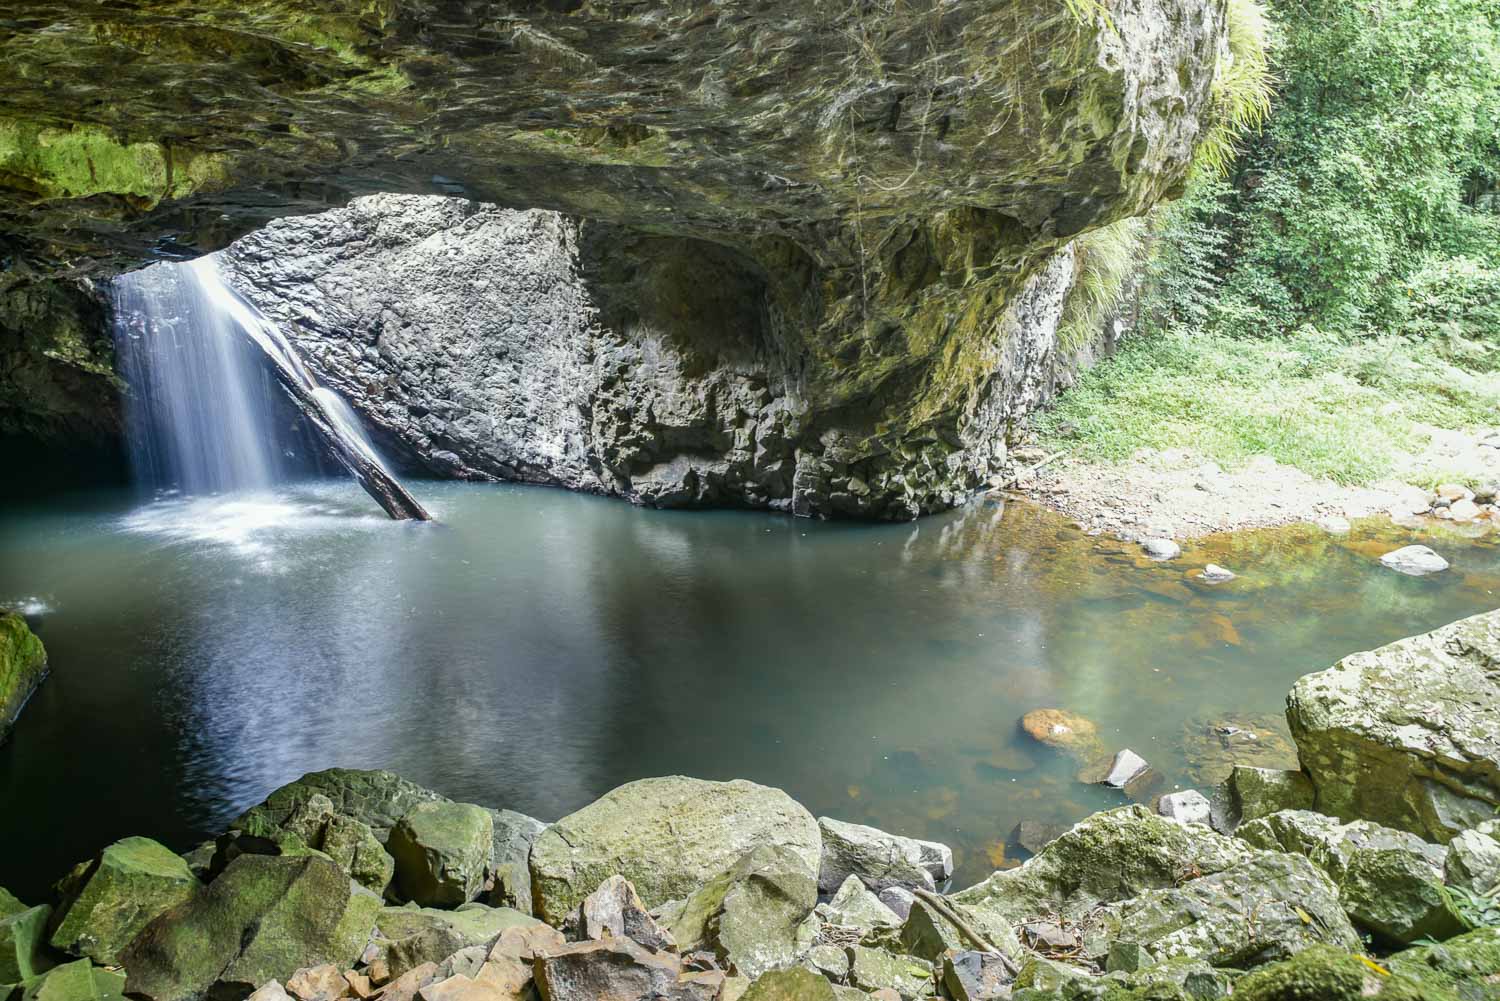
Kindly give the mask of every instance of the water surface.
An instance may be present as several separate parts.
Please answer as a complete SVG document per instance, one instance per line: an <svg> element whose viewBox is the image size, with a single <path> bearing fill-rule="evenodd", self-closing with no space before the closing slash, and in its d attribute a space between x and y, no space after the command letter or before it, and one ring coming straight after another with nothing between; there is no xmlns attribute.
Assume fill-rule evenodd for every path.
<svg viewBox="0 0 1500 1001"><path fill-rule="evenodd" d="M139 832L184 851L281 783L328 765L391 768L454 797L556 819L627 779L663 774L748 778L784 788L814 811L953 844L966 883L1017 857L1006 837L1021 819L1068 823L1125 796L1075 781L1073 765L1027 742L1016 721L1027 709L1058 705L1096 719L1108 744L1141 752L1173 787L1202 779L1203 761L1184 753L1182 737L1227 714L1280 713L1291 681L1342 656L1497 605L1500 551L1489 541L1426 539L1454 562L1452 572L1419 581L1381 569L1374 557L1415 536L1374 525L1341 540L1307 527L1204 541L1174 564L1149 565L1121 545L1088 538L1043 510L991 502L909 525L818 524L769 514L660 512L542 488L421 483L416 491L441 525L388 522L352 483L316 482L271 494L142 503L130 491L94 492L8 510L0 523L0 603L29 601L54 669L0 754L0 884L30 897L107 841ZM1190 579L1208 561L1240 571L1240 580L1213 588Z"/></svg>

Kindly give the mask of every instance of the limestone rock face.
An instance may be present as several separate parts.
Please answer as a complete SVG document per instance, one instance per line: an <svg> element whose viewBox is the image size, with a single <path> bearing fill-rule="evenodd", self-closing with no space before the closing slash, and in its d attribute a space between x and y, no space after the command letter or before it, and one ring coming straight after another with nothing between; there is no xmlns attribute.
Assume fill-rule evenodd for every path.
<svg viewBox="0 0 1500 1001"><path fill-rule="evenodd" d="M1343 820L1364 819L1413 833L1440 844L1492 817L1500 806L1500 717L1492 708L1500 703L1500 612L1489 612L1371 651L1350 655L1329 670L1300 678L1288 698L1288 719L1298 746L1302 765L1316 789L1316 810Z"/></svg>
<svg viewBox="0 0 1500 1001"><path fill-rule="evenodd" d="M1465 930L1445 892L1443 875L1448 851L1416 836L1361 820L1345 825L1323 815L1306 811L1285 811L1240 826L1235 835L1258 848L1303 855L1326 873L1337 887L1342 908L1353 921L1389 942L1408 944L1426 938L1442 940Z"/></svg>
<svg viewBox="0 0 1500 1001"><path fill-rule="evenodd" d="M820 837L816 822L806 810L781 791L745 781L713 782L677 776L647 779L625 784L546 829L534 842L530 860L537 916L556 926L609 876L622 875L631 881L648 908L688 897L757 847L785 847L802 860L809 872L816 873L820 857Z"/></svg>
<svg viewBox="0 0 1500 1001"><path fill-rule="evenodd" d="M471 901L482 889L493 849L493 819L490 812L476 805L446 802L426 802L418 804L406 813L392 830L388 846L395 863L396 888L403 898L424 906L455 907Z"/></svg>
<svg viewBox="0 0 1500 1001"><path fill-rule="evenodd" d="M59 886L62 898L53 916L50 942L54 948L107 965L117 965L120 951L157 915L188 900L203 888L184 859L149 838L131 837L110 845L96 859L78 866Z"/></svg>
<svg viewBox="0 0 1500 1001"><path fill-rule="evenodd" d="M868 888L877 892L891 886L918 887L932 891L940 882L946 882L953 872L952 850L943 844L894 835L866 826L820 817L818 821L822 840L822 857L819 875L819 891L830 894L838 890L849 876L857 874Z"/></svg>
<svg viewBox="0 0 1500 1001"><path fill-rule="evenodd" d="M332 861L314 856L287 857L248 855L235 859L212 883L185 903L156 917L122 953L119 959L128 972L127 990L151 1001L193 1001L211 990L244 996L271 979L284 981L297 970L330 962L349 968L368 942L381 906L378 897L353 883Z"/></svg>
<svg viewBox="0 0 1500 1001"><path fill-rule="evenodd" d="M0 613L0 741L4 741L15 718L45 676L47 668L47 657L41 642L31 631L21 615L13 613Z"/></svg>
<svg viewBox="0 0 1500 1001"><path fill-rule="evenodd" d="M374 192L442 194L578 219L578 241L608 244L607 261L581 245L584 279L599 288L596 390L551 381L555 402L536 417L550 449L531 450L504 418L520 411L493 392L519 350L546 344L541 330L480 337L466 315L454 348L415 362L423 311L399 316L380 287L287 264L250 278L255 299L295 314L320 296L307 321L323 331L350 320L354 353L385 343L384 357L339 373L431 469L568 483L655 504L742 503L810 513L905 517L951 505L998 471L1005 427L1071 372L1051 333L1075 264L1065 247L1081 233L1145 211L1182 187L1226 48L1224 5L1203 0L1108 0L1083 20L1051 0L983 0L975 5L831 9L784 0L701 9L666 3L429 5L380 2L248 9L218 0L192 6L20 0L0 49L13 78L0 128L0 235L26 266L5 273L50 276L118 270L159 252L215 250L274 216L324 210ZM531 359L521 400L540 400L536 386L573 368L576 345L563 342ZM496 278L478 316L517 288L544 289L551 270L516 272L485 256ZM376 249L363 239L345 253L374 269ZM98 66L109 66L109 101L98 101ZM518 306L495 314L504 323L538 311ZM413 291L448 295L457 277ZM481 361L473 376L435 371ZM435 386L413 386L410 376L425 368ZM374 240L403 242L395 225Z"/></svg>

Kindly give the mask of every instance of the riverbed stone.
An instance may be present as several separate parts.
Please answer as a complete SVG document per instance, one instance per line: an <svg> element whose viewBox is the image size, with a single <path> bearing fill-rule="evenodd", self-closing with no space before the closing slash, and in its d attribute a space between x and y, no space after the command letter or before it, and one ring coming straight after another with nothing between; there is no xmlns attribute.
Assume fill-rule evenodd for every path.
<svg viewBox="0 0 1500 1001"><path fill-rule="evenodd" d="M1325 874L1306 859L1281 852L1258 852L1226 870L1188 879L1176 886L1145 890L1131 898L1104 907L1091 916L1084 935L1084 954L1103 960L1111 943L1122 941L1139 944L1155 963L1175 958L1200 959L1214 966L1242 968L1289 957L1319 941L1347 949L1359 949L1360 941L1341 908L1337 889Z"/></svg>
<svg viewBox="0 0 1500 1001"><path fill-rule="evenodd" d="M51 909L48 905L39 905L0 918L0 984L16 984L42 973L54 965L46 950L46 931Z"/></svg>
<svg viewBox="0 0 1500 1001"><path fill-rule="evenodd" d="M411 904L400 907L385 907L379 911L375 923L382 938L373 945L374 954L384 965L387 977L397 978L428 963L438 963L462 949L500 941L509 930L516 929L521 933L546 927L532 916L507 908L493 908L472 902L454 910L423 908Z"/></svg>
<svg viewBox="0 0 1500 1001"><path fill-rule="evenodd" d="M1426 842L1417 836L1366 821L1344 823L1311 811L1285 811L1241 825L1235 835L1257 848L1294 853L1306 857L1327 874L1337 887L1342 908L1352 921L1389 943L1410 944L1422 938L1445 939L1465 930L1453 908L1442 878L1448 849Z"/></svg>
<svg viewBox="0 0 1500 1001"><path fill-rule="evenodd" d="M1456 998L1460 1001L1500 1001L1500 928L1492 926L1474 930L1441 943L1417 946L1388 957L1384 963L1393 974L1405 977L1420 984L1429 991L1441 992L1440 1001Z"/></svg>
<svg viewBox="0 0 1500 1001"><path fill-rule="evenodd" d="M888 887L880 892L877 896L880 902L892 911L900 920L904 920L916 899L914 894L909 890L903 887Z"/></svg>
<svg viewBox="0 0 1500 1001"><path fill-rule="evenodd" d="M490 810L493 826L493 843L484 901L492 906L511 907L530 914L533 909L530 872L528 862L532 844L546 826L543 822L512 810Z"/></svg>
<svg viewBox="0 0 1500 1001"><path fill-rule="evenodd" d="M22 615L11 612L0 612L0 742L4 741L22 708L46 676L48 665L46 652L41 642L30 629Z"/></svg>
<svg viewBox="0 0 1500 1001"><path fill-rule="evenodd" d="M613 876L603 882L597 890L582 902L577 919L577 928L584 939L598 939L627 937L648 948L657 951L676 951L676 945L672 935L658 924L647 911L634 888L623 876Z"/></svg>
<svg viewBox="0 0 1500 1001"><path fill-rule="evenodd" d="M1079 714L1057 708L1041 708L1027 712L1020 720L1021 729L1033 740L1069 755L1083 767L1095 766L1102 761L1107 762L1109 758L1094 722Z"/></svg>
<svg viewBox="0 0 1500 1001"><path fill-rule="evenodd" d="M817 933L818 920L812 913L817 902L817 880L804 855L786 846L762 846L751 851L734 865L692 894L668 929L682 951L711 950L730 972L753 979L768 970L792 964L811 947Z"/></svg>
<svg viewBox="0 0 1500 1001"><path fill-rule="evenodd" d="M558 924L603 880L618 873L630 880L649 908L688 897L759 846L784 847L800 857L815 874L821 858L821 837L814 817L782 791L745 781L713 782L678 776L641 780L621 786L585 808L555 823L536 838L530 857L536 913L549 923Z"/></svg>
<svg viewBox="0 0 1500 1001"><path fill-rule="evenodd" d="M850 875L859 875L867 887L877 892L889 886L899 886L932 890L952 876L953 854L951 849L937 842L923 841L887 833L871 827L820 817L818 821L822 843L819 888L824 893L834 893Z"/></svg>
<svg viewBox="0 0 1500 1001"><path fill-rule="evenodd" d="M1449 569L1449 562L1429 547L1420 545L1412 545L1388 553L1380 558L1381 565L1408 576L1419 577L1438 573Z"/></svg>
<svg viewBox="0 0 1500 1001"><path fill-rule="evenodd" d="M154 919L119 956L128 974L128 991L151 1001L193 1001L208 992L248 994L270 979L285 980L297 970L330 962L349 968L359 956L369 938L382 904L377 896L352 881L335 863L315 856L289 857L246 855L236 859L203 891Z"/></svg>
<svg viewBox="0 0 1500 1001"><path fill-rule="evenodd" d="M493 848L493 820L489 811L477 805L451 802L421 802L412 807L392 829L388 849L395 861L395 886L401 897L423 906L455 907L473 900L482 891Z"/></svg>
<svg viewBox="0 0 1500 1001"><path fill-rule="evenodd" d="M20 984L18 989L11 996L11 1001L123 1001L125 978L123 974L96 966L85 958L51 968Z"/></svg>
<svg viewBox="0 0 1500 1001"><path fill-rule="evenodd" d="M972 951L949 951L942 957L941 982L949 997L956 1001L1010 1001L1010 987L1015 977L1008 966L995 954Z"/></svg>
<svg viewBox="0 0 1500 1001"><path fill-rule="evenodd" d="M840 886L838 890L827 903L819 904L816 909L819 916L825 923L850 928L870 929L878 927L897 927L902 919L874 893L867 889L858 876L850 875Z"/></svg>
<svg viewBox="0 0 1500 1001"><path fill-rule="evenodd" d="M184 859L152 839L132 836L112 844L91 861L81 864L57 885L60 899L52 917L50 943L54 948L107 965L116 965L121 950L157 915L190 899L202 886Z"/></svg>
<svg viewBox="0 0 1500 1001"><path fill-rule="evenodd" d="M1252 850L1244 843L1201 827L1178 824L1138 804L1088 816L1017 868L996 872L983 882L947 898L978 912L987 912L1015 924L1045 913L1076 921L1100 905L1127 899L1146 890L1175 886L1184 879L1224 871L1251 857Z"/></svg>
<svg viewBox="0 0 1500 1001"><path fill-rule="evenodd" d="M1150 538L1142 541L1141 546L1146 555L1155 561L1164 562L1175 559L1180 556L1182 551L1180 545L1171 539L1163 538Z"/></svg>
<svg viewBox="0 0 1500 1001"><path fill-rule="evenodd" d="M1316 790L1316 810L1346 821L1362 819L1411 832L1438 844L1493 817L1500 806L1500 655L1500 613L1488 612L1375 650L1349 655L1330 669L1300 678L1288 698L1287 716L1300 751L1302 766Z"/></svg>

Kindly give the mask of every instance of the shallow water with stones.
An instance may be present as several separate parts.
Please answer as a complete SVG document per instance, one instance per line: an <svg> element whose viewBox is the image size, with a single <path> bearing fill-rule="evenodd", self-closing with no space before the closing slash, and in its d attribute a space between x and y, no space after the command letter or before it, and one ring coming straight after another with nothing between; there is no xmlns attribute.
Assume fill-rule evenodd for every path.
<svg viewBox="0 0 1500 1001"><path fill-rule="evenodd" d="M146 833L181 851L222 829L237 812L303 772L334 765L390 768L450 796L554 819L628 779L663 774L747 778L784 788L813 811L953 845L962 886L1024 856L1007 837L1022 819L1062 825L1126 799L1124 793L1077 782L1074 765L1021 734L1016 720L1033 707L1059 706L1094 719L1108 748L1132 747L1160 772L1163 790L1213 782L1225 769L1216 723L1276 727L1290 683L1342 656L1497 606L1500 550L1493 539L1405 532L1375 520L1340 538L1307 526L1202 539L1171 564L1150 564L1131 546L1083 535L1059 516L1025 504L988 501L910 525L816 523L756 512L660 512L539 487L415 483L440 525L387 522L352 483L312 480L271 493L146 502L130 491L96 491L9 509L0 527L0 603L25 605L50 652L53 671L0 751L0 885L31 897L112 838ZM1453 562L1450 572L1417 580L1381 568L1377 555L1416 540L1433 545ZM1194 577L1210 561L1239 572L1237 581L1210 586Z"/></svg>

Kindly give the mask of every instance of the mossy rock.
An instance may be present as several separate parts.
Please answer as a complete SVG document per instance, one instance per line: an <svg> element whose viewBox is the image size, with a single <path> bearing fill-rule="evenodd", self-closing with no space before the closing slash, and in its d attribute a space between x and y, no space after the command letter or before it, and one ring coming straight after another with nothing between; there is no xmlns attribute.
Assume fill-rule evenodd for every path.
<svg viewBox="0 0 1500 1001"><path fill-rule="evenodd" d="M45 904L14 913L0 920L0 984L16 984L40 974L54 965L46 950L46 930L51 908Z"/></svg>
<svg viewBox="0 0 1500 1001"><path fill-rule="evenodd" d="M123 974L96 966L86 959L81 959L54 968L20 984L10 1001L123 1001L126 979Z"/></svg>
<svg viewBox="0 0 1500 1001"><path fill-rule="evenodd" d="M668 928L682 952L710 949L735 973L752 979L771 969L790 965L811 946L816 934L816 919L811 916L818 897L817 876L801 854L782 846L764 846L754 850L689 897Z"/></svg>
<svg viewBox="0 0 1500 1001"><path fill-rule="evenodd" d="M0 612L0 741L4 740L21 709L45 677L48 664L45 650L41 642L30 629L21 614Z"/></svg>
<svg viewBox="0 0 1500 1001"><path fill-rule="evenodd" d="M119 956L128 974L128 993L154 1001L196 1001L207 993L246 995L270 979L285 982L296 970L331 963L350 968L362 952L374 927L382 902L373 894L356 884L332 861L314 856L286 857L247 854L234 860L205 890L153 920Z"/></svg>
<svg viewBox="0 0 1500 1001"><path fill-rule="evenodd" d="M335 813L365 823L383 845L388 839L392 827L418 803L446 800L441 795L417 785L390 771L334 768L310 773L272 792L264 802L246 811L232 826L241 829L251 827L258 820L273 828L283 828L296 812L315 796L324 796L331 802Z"/></svg>
<svg viewBox="0 0 1500 1001"><path fill-rule="evenodd" d="M483 887L493 848L493 819L489 811L476 805L447 802L424 802L416 805L404 815L394 828L387 844L395 863L395 886L401 897L423 906L455 907L473 900Z"/></svg>
<svg viewBox="0 0 1500 1001"><path fill-rule="evenodd" d="M28 909L26 905L3 887L0 887L0 918L4 918Z"/></svg>
<svg viewBox="0 0 1500 1001"><path fill-rule="evenodd" d="M1462 1001L1500 1001L1500 928L1490 927L1472 931L1439 944L1415 947L1396 954L1384 961L1384 965L1394 973L1419 983L1429 990L1450 992Z"/></svg>
<svg viewBox="0 0 1500 1001"><path fill-rule="evenodd" d="M191 898L203 886L191 872L186 861L154 840L133 836L114 843L92 861L81 864L58 885L60 901L52 917L50 945L59 950L107 965L116 965L121 950L157 915Z"/></svg>
<svg viewBox="0 0 1500 1001"><path fill-rule="evenodd" d="M801 966L767 972L754 981L741 997L741 1001L837 1001L833 985L824 977Z"/></svg>
<svg viewBox="0 0 1500 1001"><path fill-rule="evenodd" d="M1290 959L1249 973L1236 984L1235 1001L1365 1001L1372 998L1381 1001L1457 1001L1456 996L1444 990L1430 988L1392 971L1372 960L1368 961L1347 951L1321 945L1312 947Z"/></svg>
<svg viewBox="0 0 1500 1001"><path fill-rule="evenodd" d="M477 904L468 904L453 911L410 906L382 908L375 921L381 939L377 944L393 979L427 962L440 962L463 949L488 943L508 929L540 926L541 922L531 916L510 908L492 908Z"/></svg>

